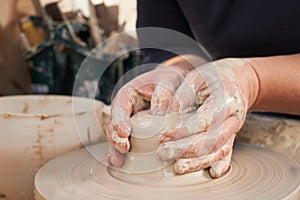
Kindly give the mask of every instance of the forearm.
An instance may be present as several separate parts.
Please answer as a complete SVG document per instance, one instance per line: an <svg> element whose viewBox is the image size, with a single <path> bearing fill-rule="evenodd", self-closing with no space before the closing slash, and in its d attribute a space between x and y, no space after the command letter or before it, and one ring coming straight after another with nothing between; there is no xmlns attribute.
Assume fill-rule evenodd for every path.
<svg viewBox="0 0 300 200"><path fill-rule="evenodd" d="M206 63L207 61L201 57L196 55L189 54L185 54L185 55L176 56L169 59L163 62L162 65L167 66L171 66L176 69L180 70L184 75L188 73L190 71Z"/></svg>
<svg viewBox="0 0 300 200"><path fill-rule="evenodd" d="M258 94L256 100L251 109L252 110L263 111L278 112L294 114L300 114L300 54L294 54L296 55L283 56L279 56L259 58L255 58L249 59L250 62L257 75L259 86Z"/></svg>

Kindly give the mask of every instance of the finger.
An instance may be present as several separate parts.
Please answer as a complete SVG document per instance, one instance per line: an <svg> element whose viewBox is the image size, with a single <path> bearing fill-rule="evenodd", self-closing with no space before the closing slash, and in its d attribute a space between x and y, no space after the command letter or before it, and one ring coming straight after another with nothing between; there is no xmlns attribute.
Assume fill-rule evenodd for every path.
<svg viewBox="0 0 300 200"><path fill-rule="evenodd" d="M133 80L126 84L126 87L130 87L135 89L140 96L145 100L150 102L155 89L155 84L154 77L158 76L156 70L152 70L152 71L142 74L135 78Z"/></svg>
<svg viewBox="0 0 300 200"><path fill-rule="evenodd" d="M180 158L197 158L207 154L212 151L216 151L222 147L237 131L239 126L237 119L235 117L231 117L227 119L226 118L225 122L218 127L199 134L186 137L182 139L167 142L160 145L157 151L158 157L162 160L172 160Z"/></svg>
<svg viewBox="0 0 300 200"><path fill-rule="evenodd" d="M184 125L182 126L180 126L168 131L168 132L162 134L159 139L160 141L160 143L165 143L171 141L173 141L184 138L191 136L193 134L190 134L186 126Z"/></svg>
<svg viewBox="0 0 300 200"><path fill-rule="evenodd" d="M129 149L127 148L131 146L130 145L128 138L121 138L117 133L114 128L113 124L110 121L106 127L106 137L111 144L114 145L117 150L122 153L126 153Z"/></svg>
<svg viewBox="0 0 300 200"><path fill-rule="evenodd" d="M184 153L180 155L180 158L184 158L199 157L206 154L210 152L215 152L217 151L224 146L231 137L235 136L238 130L239 126L239 121L234 117L228 117L230 118L226 119L224 123L218 127L212 130L209 130L206 135L201 134L198 136L203 136L198 138L193 142L193 144L188 147Z"/></svg>
<svg viewBox="0 0 300 200"><path fill-rule="evenodd" d="M151 104L150 111L152 115L164 115L168 109L169 103L173 96L175 91L162 85L157 85L151 101Z"/></svg>
<svg viewBox="0 0 300 200"><path fill-rule="evenodd" d="M205 101L205 103L196 111L194 115L187 120L181 122L174 128L169 130L165 130L165 132L161 135L160 140L162 142L167 142L173 140L177 140L186 137L201 133L207 131L208 128L213 128L218 126L226 119L232 116L236 117L239 122L239 130L241 127L242 122L245 117L245 110L241 101L234 94L230 97L225 98L222 93L216 96L216 94L211 94ZM207 96L208 93L206 88L202 94ZM198 96L198 101L202 101L201 100Z"/></svg>
<svg viewBox="0 0 300 200"><path fill-rule="evenodd" d="M155 89L151 100L151 109L150 107L151 114L156 115L164 115L167 111L171 100L174 95L176 90L180 84L184 77L181 73L170 67L166 67L164 68L160 68L160 73L156 77Z"/></svg>
<svg viewBox="0 0 300 200"><path fill-rule="evenodd" d="M190 158L180 159L175 162L174 167L174 171L178 174L183 174L205 169L211 166L218 161L224 159L227 155L231 154L234 137L227 141L226 145L225 145L217 151L209 154L208 155L204 155L200 157L194 158Z"/></svg>
<svg viewBox="0 0 300 200"><path fill-rule="evenodd" d="M239 120L235 117L229 117L225 122L223 125L223 134L221 134L216 143L216 144L212 150L213 152L216 151L225 145L229 139L230 137L233 145L234 140L236 136L236 134L239 130L239 126L240 126Z"/></svg>
<svg viewBox="0 0 300 200"><path fill-rule="evenodd" d="M182 120L176 127L170 130L165 130L165 131L160 137L160 141L164 143L169 141L176 140L177 140L197 134L207 131L211 124L212 124L213 118L213 113L211 113L211 103L208 101L200 107L191 117L186 120Z"/></svg>
<svg viewBox="0 0 300 200"><path fill-rule="evenodd" d="M197 95L201 90L205 90L207 87L204 79L200 72L200 70L196 69L186 75L185 79L176 91L175 96L172 100L169 107L168 112L169 113L180 112L178 111L182 112L194 106L197 102Z"/></svg>
<svg viewBox="0 0 300 200"><path fill-rule="evenodd" d="M233 149L231 149L231 150L228 154L224 159L218 161L212 165L209 171L210 174L212 178L218 178L222 176L229 170L230 166L231 159L232 157L232 153Z"/></svg>
<svg viewBox="0 0 300 200"><path fill-rule="evenodd" d="M115 142L112 138L112 135L114 131L114 128L112 122L108 122L108 123L105 129L106 139L112 144L116 143Z"/></svg>
<svg viewBox="0 0 300 200"><path fill-rule="evenodd" d="M139 111L143 109L148 105L134 88L128 86L120 90L114 100L112 104L112 122L114 126L115 131L111 131L109 136L116 144L117 149L121 151L121 152L125 152L129 150L130 148L130 144L128 138L131 133L131 129L130 116L134 113Z"/></svg>
<svg viewBox="0 0 300 200"><path fill-rule="evenodd" d="M115 167L121 167L123 165L124 161L124 155L117 151L111 143L109 150L109 153L106 157L107 162L111 164Z"/></svg>
<svg viewBox="0 0 300 200"><path fill-rule="evenodd" d="M215 118L219 118L223 120L226 119L225 115L223 116L220 115L222 108L224 105L219 106L219 105L214 102L216 100L210 96L201 107L199 107L195 114L191 116L188 120L184 120L179 123L174 129L170 130L165 130L165 132L161 135L160 140L161 142L165 142L173 140L177 140L186 137L201 133L207 131L207 130L213 123L215 119L216 122ZM215 112L215 107L220 107L220 109L216 111ZM205 94L207 94L206 91ZM206 88L205 91L207 90Z"/></svg>
<svg viewBox="0 0 300 200"><path fill-rule="evenodd" d="M144 100L137 91L136 89L130 86L125 86L127 87L122 88L117 94L112 103L112 120L117 129L118 134L122 137L127 137L129 136L131 131L130 122L130 116L134 113L139 111L143 109L147 106L146 102Z"/></svg>
<svg viewBox="0 0 300 200"><path fill-rule="evenodd" d="M208 114L202 114L198 111L193 115L191 117L187 119L189 120L182 121L174 128L169 130L165 130L165 131L160 137L160 141L161 143L165 143L171 141L178 140L184 138L189 137L193 135L201 133L206 131L211 123L211 119ZM202 117L199 116L204 116Z"/></svg>

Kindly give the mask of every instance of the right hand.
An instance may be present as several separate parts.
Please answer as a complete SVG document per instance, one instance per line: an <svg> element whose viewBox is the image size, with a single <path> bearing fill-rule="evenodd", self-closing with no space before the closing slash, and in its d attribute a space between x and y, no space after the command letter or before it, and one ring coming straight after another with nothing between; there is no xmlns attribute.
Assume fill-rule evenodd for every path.
<svg viewBox="0 0 300 200"><path fill-rule="evenodd" d="M135 113L150 107L150 111L152 115L162 115L166 114L168 108L169 102L186 74L191 70L187 67L181 67L173 65L175 66L161 66L156 69L141 75L137 77L122 87L118 92L112 103L111 109L112 119L106 129L106 136L111 144L110 151L107 157L107 161L116 167L122 166L124 159L123 154L129 151L130 147L129 137L131 133L130 117Z"/></svg>

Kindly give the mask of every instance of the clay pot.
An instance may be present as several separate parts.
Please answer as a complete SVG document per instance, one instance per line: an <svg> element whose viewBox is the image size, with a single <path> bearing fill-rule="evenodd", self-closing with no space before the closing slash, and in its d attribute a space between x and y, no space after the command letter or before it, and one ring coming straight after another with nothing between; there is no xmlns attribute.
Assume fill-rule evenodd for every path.
<svg viewBox="0 0 300 200"><path fill-rule="evenodd" d="M34 176L38 169L49 160L56 156L74 149L78 149L84 145L96 143L103 139L103 133L102 126L106 120L105 118L108 108L101 102L91 99L77 97L59 96L42 96L32 95L30 96L18 96L0 97L0 168L0 191L5 195L7 199L16 200L33 199L33 184Z"/></svg>

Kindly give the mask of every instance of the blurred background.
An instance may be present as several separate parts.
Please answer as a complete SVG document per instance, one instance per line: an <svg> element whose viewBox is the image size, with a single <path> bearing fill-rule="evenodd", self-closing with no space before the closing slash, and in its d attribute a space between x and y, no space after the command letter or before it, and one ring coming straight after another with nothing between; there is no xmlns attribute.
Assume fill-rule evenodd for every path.
<svg viewBox="0 0 300 200"><path fill-rule="evenodd" d="M128 34L128 39L126 44L115 43L107 45L99 51L94 50L94 55L86 57L95 46L111 36L120 32L133 30L135 28L136 14L136 0L130 0L11 0L0 0L1 5L0 18L0 95L25 94L60 94L71 95L75 78L81 79L76 76L77 71L84 60L86 58L100 69L110 65L105 71L100 81L93 77L93 71L88 75L88 79L82 80L83 82L75 95L89 97L94 97L91 91L97 88L96 99L100 100L108 104L110 103L112 90L115 84L123 74L137 64L140 56L138 52L129 52L124 51L127 47L136 45L136 36L133 34ZM117 58L115 56L116 54L123 54Z"/></svg>

